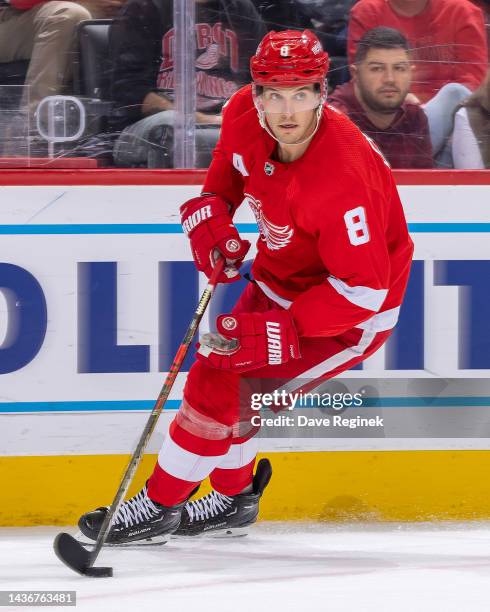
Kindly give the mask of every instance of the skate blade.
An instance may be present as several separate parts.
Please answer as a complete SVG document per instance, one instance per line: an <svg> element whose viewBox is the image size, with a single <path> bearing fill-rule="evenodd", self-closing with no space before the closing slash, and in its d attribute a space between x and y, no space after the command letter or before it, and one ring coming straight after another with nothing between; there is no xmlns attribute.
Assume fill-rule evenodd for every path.
<svg viewBox="0 0 490 612"><path fill-rule="evenodd" d="M249 535L250 527L248 526L244 527L230 528L222 530L219 530L213 533L211 532L208 536L217 539L222 539L242 537Z"/></svg>
<svg viewBox="0 0 490 612"><path fill-rule="evenodd" d="M122 543L105 543L103 547L116 548L129 548L154 547L162 546L167 543L170 538L170 534L164 534L166 535L156 536L132 542ZM95 541L88 538L80 531L75 535L75 539L83 546L87 546L90 547L95 545Z"/></svg>
<svg viewBox="0 0 490 612"><path fill-rule="evenodd" d="M211 530L194 535L174 534L170 535L171 539L199 539L204 538L209 539L223 539L243 537L248 535L250 531L250 526L243 527L229 528L223 529Z"/></svg>

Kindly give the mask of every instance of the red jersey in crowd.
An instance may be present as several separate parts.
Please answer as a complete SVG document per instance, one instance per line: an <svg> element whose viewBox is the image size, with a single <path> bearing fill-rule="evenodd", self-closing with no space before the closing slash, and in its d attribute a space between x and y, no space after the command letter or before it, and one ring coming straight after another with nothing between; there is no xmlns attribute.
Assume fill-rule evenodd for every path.
<svg viewBox="0 0 490 612"><path fill-rule="evenodd" d="M19 10L28 10L39 4L47 3L50 0L10 0L11 6Z"/></svg>
<svg viewBox="0 0 490 612"><path fill-rule="evenodd" d="M337 87L328 99L329 103L346 114L360 129L364 133L375 141L390 164L394 168L433 168L432 148L427 118L421 107L416 104L405 103L399 108L391 125L385 129L377 128L370 120L355 95L353 82L352 81Z"/></svg>
<svg viewBox="0 0 490 612"><path fill-rule="evenodd" d="M424 10L416 16L404 17L395 12L388 0L360 0L351 9L349 25L348 42L349 62L352 64L357 43L367 31L380 25L395 28L405 35L413 51L413 57L416 68L411 91L424 102L433 97L442 86L451 82L462 84L473 90L479 86L485 76L488 65L487 39L482 11L468 0L429 0Z"/></svg>
<svg viewBox="0 0 490 612"><path fill-rule="evenodd" d="M218 193L235 207L246 201L255 213L259 229L258 252L252 268L253 275L266 295L289 308L300 336L333 336L360 325L375 329L389 329L395 325L408 279L413 247L407 228L402 207L389 166L379 152L347 117L329 106L325 106L319 128L304 155L291 163L280 163L274 155L277 143L259 124L249 85L234 95L225 108L220 138L204 186L204 192Z"/></svg>

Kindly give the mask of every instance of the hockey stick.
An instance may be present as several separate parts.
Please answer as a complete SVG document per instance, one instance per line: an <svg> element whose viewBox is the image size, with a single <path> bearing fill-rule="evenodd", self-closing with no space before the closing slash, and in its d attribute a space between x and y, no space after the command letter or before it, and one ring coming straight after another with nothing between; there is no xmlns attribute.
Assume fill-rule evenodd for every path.
<svg viewBox="0 0 490 612"><path fill-rule="evenodd" d="M151 436L185 358L193 338L205 312L217 285L217 280L224 268L224 259L220 258L217 262L212 274L204 291L182 342L177 352L155 404L145 426L136 448L129 462L116 494L102 525L99 534L92 551L88 551L72 536L66 533L59 533L54 540L54 550L58 558L66 565L80 574L93 577L111 577L113 573L113 567L94 567L95 562L108 537L112 520L119 508L125 496Z"/></svg>

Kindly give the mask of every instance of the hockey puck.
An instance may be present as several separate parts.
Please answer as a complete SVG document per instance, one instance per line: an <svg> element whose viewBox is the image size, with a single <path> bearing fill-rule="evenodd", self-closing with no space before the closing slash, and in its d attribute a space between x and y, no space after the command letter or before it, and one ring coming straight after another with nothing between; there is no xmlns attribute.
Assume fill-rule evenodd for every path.
<svg viewBox="0 0 490 612"><path fill-rule="evenodd" d="M113 577L113 567L87 567L83 572L85 576L94 577Z"/></svg>

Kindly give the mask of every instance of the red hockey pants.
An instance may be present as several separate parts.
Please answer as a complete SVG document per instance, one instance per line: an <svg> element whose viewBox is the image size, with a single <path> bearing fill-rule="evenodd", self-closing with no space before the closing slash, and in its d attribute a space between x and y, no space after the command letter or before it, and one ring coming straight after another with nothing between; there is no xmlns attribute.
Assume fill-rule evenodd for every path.
<svg viewBox="0 0 490 612"><path fill-rule="evenodd" d="M269 366L241 374L211 368L199 362L195 362L189 372L184 391L184 399L164 442L148 486L149 497L164 505L170 506L185 500L196 485L209 475L213 488L226 495L235 495L251 483L257 447L257 440L252 429L244 435L238 424L243 418L240 397L241 389L247 386L247 379L263 379L268 393L277 387L277 379L290 380L298 377L302 380L325 379L331 378L359 363L374 353L389 337L391 330L378 332L367 329L354 328L338 336L300 338L301 358L279 366ZM233 313L271 310L282 307L266 296L256 283L249 283L234 308Z"/></svg>

